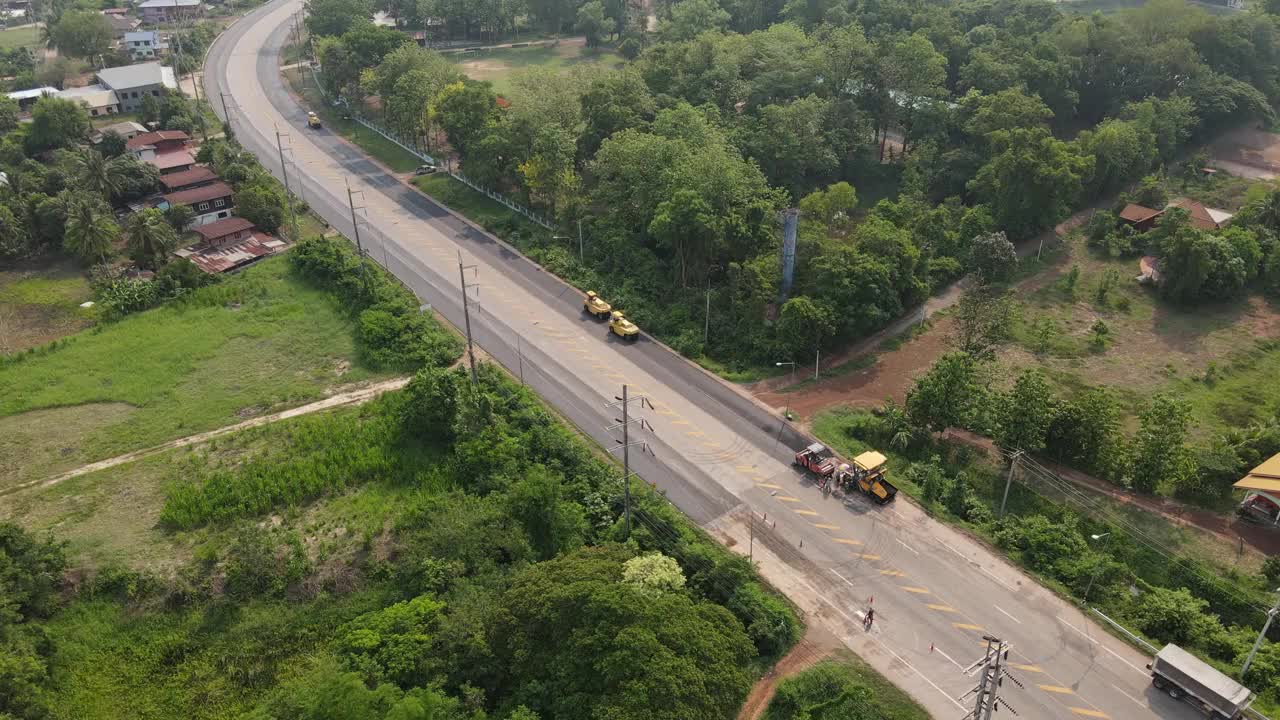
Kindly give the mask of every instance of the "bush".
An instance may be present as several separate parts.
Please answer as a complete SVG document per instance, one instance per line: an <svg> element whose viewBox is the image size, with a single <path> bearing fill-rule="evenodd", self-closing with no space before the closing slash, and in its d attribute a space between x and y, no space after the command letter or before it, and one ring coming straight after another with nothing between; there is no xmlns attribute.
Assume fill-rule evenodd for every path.
<svg viewBox="0 0 1280 720"><path fill-rule="evenodd" d="M300 539L295 533L286 535L283 544L277 544L270 533L255 526L249 526L241 530L229 550L224 565L227 594L243 600L254 597L281 596L287 588L303 579L309 570L309 563Z"/></svg>

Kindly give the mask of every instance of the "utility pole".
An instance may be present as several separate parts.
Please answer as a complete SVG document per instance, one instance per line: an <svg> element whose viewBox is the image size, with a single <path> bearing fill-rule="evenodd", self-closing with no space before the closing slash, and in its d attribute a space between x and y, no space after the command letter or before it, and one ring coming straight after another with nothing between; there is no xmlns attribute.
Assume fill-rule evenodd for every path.
<svg viewBox="0 0 1280 720"><path fill-rule="evenodd" d="M366 293L369 289L368 274L365 252L363 248L359 227L360 223L357 216L356 211L365 209L364 206L354 206L354 195L360 194L363 202L363 191L353 191L350 187L348 179L346 186L348 196L350 215L354 233L354 239L357 245L358 253L361 265L362 280L365 286Z"/></svg>
<svg viewBox="0 0 1280 720"><path fill-rule="evenodd" d="M984 656L965 669L964 673L971 676L976 670L979 674L978 684L959 700L963 700L972 694L975 699L973 710L966 714L962 720L989 720L1000 705L1015 715L1019 714L998 694L1004 679L1008 679L1020 688L1025 687L1003 667L1008 657L1009 643L990 635L984 635L983 639L987 641L987 648Z"/></svg>
<svg viewBox="0 0 1280 720"><path fill-rule="evenodd" d="M224 116L227 127L231 129L232 123L232 118L229 112L227 102L227 92L220 92L221 102L224 112Z"/></svg>
<svg viewBox="0 0 1280 720"><path fill-rule="evenodd" d="M615 418L615 424L607 427L606 430L622 428L622 438L619 443L623 453L624 474L623 479L625 531L624 539L629 538L631 530L630 471L629 466L629 447L634 444L642 445L644 451L652 453L646 441L638 441L632 442L629 437L629 425L634 422L644 429L654 433L653 427L643 418L632 418L629 413L629 402L634 401L639 401L642 408L654 409L652 402L645 396L628 396L628 386L623 384L621 396L615 396L615 402L609 404L609 407L621 406L622 412L622 418Z"/></svg>
<svg viewBox="0 0 1280 720"><path fill-rule="evenodd" d="M297 221L289 179L283 151L282 137L287 137L287 133L282 134L279 130L277 125L275 129L279 158L281 163L283 180L286 191L286 197L290 216L293 235L293 241L297 242L299 238L299 233Z"/></svg>
<svg viewBox="0 0 1280 720"><path fill-rule="evenodd" d="M577 221L579 245L580 262L584 262L584 245L582 225L580 217Z"/></svg>
<svg viewBox="0 0 1280 720"><path fill-rule="evenodd" d="M705 312L704 331L704 348L709 339L709 324L710 314L711 292L711 282L709 276L707 282L707 283Z"/></svg>
<svg viewBox="0 0 1280 720"><path fill-rule="evenodd" d="M468 288L477 286L474 284L468 285L465 278L465 270L472 269L474 278L476 271L476 265L464 265L460 250L458 253L458 265L459 269L464 313L465 329L467 338L468 356L473 387L478 386L478 378L476 369L474 347L469 315Z"/></svg>
<svg viewBox="0 0 1280 720"><path fill-rule="evenodd" d="M1013 476L1016 469L1023 454L1023 450L1018 450L1013 453L1006 478L1006 483L998 516L998 518L1003 518Z"/></svg>
<svg viewBox="0 0 1280 720"><path fill-rule="evenodd" d="M1280 599L1278 599L1276 604L1267 611L1267 619L1243 665L1241 671L1241 679L1243 679L1249 668L1253 660L1256 653L1260 647L1273 620L1277 613L1280 612ZM1280 587L1276 592L1280 593Z"/></svg>

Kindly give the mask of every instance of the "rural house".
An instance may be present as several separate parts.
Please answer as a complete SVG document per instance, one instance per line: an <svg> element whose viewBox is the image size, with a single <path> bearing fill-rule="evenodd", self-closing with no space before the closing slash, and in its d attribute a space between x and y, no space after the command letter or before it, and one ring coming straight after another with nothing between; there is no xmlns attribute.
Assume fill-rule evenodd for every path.
<svg viewBox="0 0 1280 720"><path fill-rule="evenodd" d="M182 205L189 206L196 215L189 227L197 227L210 224L230 217L233 205L233 189L224 182L218 181L207 185L165 194L160 209L167 209L171 206Z"/></svg>
<svg viewBox="0 0 1280 720"><path fill-rule="evenodd" d="M114 91L119 101L121 112L135 112L140 109L143 97L147 95L158 98L162 95L165 89L178 89L173 69L161 66L158 62L147 62L133 65L100 70L97 74L100 86Z"/></svg>

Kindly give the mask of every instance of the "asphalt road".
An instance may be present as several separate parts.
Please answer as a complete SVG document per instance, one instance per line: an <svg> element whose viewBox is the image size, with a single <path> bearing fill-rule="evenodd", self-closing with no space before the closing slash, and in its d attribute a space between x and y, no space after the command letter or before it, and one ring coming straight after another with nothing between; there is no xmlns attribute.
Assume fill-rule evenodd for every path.
<svg viewBox="0 0 1280 720"><path fill-rule="evenodd" d="M286 91L277 58L299 0L275 0L231 26L215 43L206 61L205 88L217 111L224 91L238 138L279 176L274 129L286 134L286 164L295 190L322 216L349 237L353 235L347 200L347 182L365 208L359 229L366 250L452 323L463 325L458 257L471 266L473 334L482 349L525 381L585 433L607 447L615 444L613 400L623 384L653 400L654 410L638 410L655 428L632 436L648 440L650 453L632 448L632 468L705 528L744 554L749 546L762 573L804 610L809 623L821 623L940 718L960 717L965 709L956 699L973 685L959 670L982 653L982 634L992 633L1012 642L1013 671L1025 688L1006 683L1002 695L1022 718L1191 718L1199 715L1150 688L1145 656L1115 639L981 545L929 517L903 498L885 509L860 499L825 495L790 466L791 453L808 442L748 396L689 363L649 337L628 345L609 335L605 326L581 313L581 295L494 238L474 228L390 174L332 132L306 128L304 111ZM877 619L870 633L862 631L862 612L873 605ZM749 539L746 518L757 518Z"/></svg>

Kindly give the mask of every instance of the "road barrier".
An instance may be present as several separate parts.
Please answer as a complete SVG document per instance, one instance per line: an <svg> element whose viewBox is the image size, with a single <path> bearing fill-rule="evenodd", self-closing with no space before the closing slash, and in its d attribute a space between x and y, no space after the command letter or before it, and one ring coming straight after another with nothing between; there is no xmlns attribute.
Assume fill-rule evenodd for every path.
<svg viewBox="0 0 1280 720"><path fill-rule="evenodd" d="M1141 637L1135 634L1097 609L1090 606L1090 611L1133 642L1139 645L1154 655L1160 650Z"/></svg>

